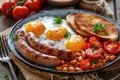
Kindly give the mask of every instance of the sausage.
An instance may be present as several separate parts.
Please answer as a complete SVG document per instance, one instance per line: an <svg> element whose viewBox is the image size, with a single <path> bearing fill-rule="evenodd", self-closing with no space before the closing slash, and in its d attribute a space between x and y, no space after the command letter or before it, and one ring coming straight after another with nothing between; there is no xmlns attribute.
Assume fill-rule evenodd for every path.
<svg viewBox="0 0 120 80"><path fill-rule="evenodd" d="M35 34L31 32L30 32L26 34L26 39L29 45L36 50L42 53L54 56L56 56L60 59L65 60L70 60L74 58L75 56L75 52L74 52L70 50L65 49L67 50L65 50L57 48L55 48L51 46L44 44L41 40L41 43Z"/></svg>
<svg viewBox="0 0 120 80"><path fill-rule="evenodd" d="M59 65L60 61L56 56L52 56L38 52L38 51L30 47L26 41L24 34L25 36L25 32L22 30L20 29L16 31L15 35L19 36L18 37L16 41L15 42L16 49L18 50L20 54L29 60L37 64L47 67L53 67Z"/></svg>

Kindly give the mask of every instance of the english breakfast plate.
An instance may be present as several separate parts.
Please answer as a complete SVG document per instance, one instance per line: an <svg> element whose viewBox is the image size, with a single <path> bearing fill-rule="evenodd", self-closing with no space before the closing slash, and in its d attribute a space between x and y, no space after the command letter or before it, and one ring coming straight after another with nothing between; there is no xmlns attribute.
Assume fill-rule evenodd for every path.
<svg viewBox="0 0 120 80"><path fill-rule="evenodd" d="M70 74L76 74L89 72L99 70L109 66L113 64L119 60L120 58L120 54L118 55L117 56L115 60L105 63L106 64L102 66L94 69L90 69L81 71L62 71L54 69L54 67L50 68L38 65L37 65L34 63L28 60L21 55L16 48L15 45L13 38L13 35L14 37L16 31L20 28L24 27L23 25L27 23L35 20L39 18L48 16L55 17L60 17L65 20L67 15L69 14L82 13L87 13L96 15L101 17L112 23L117 27L118 30L119 31L117 32L120 32L120 26L116 21L114 21L111 19L107 17L105 17L101 15L88 11L83 10L67 9L61 9L57 10L47 10L49 11L45 10L40 12L34 15L28 17L24 19L20 20L15 24L13 26L13 28L12 28L10 33L9 36L8 40L9 46L14 55L22 61L31 66L40 70L41 70L54 73L58 73L67 74L65 73ZM120 39L119 35L120 33L119 33L118 33L118 40ZM47 23L44 21L43 21L43 22ZM67 24L62 24L65 25ZM73 33L74 35L74 32Z"/></svg>

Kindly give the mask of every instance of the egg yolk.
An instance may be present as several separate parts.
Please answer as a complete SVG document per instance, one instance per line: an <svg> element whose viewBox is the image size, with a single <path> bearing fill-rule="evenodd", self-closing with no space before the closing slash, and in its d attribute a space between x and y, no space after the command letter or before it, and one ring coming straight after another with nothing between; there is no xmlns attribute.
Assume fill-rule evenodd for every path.
<svg viewBox="0 0 120 80"><path fill-rule="evenodd" d="M47 38L51 40L59 40L63 39L65 34L67 31L68 30L64 27L54 27L53 29L49 29L46 33Z"/></svg>
<svg viewBox="0 0 120 80"><path fill-rule="evenodd" d="M80 36L76 35L77 36L71 36L66 42L66 48L71 50L74 51L80 51L83 47L84 43L84 39Z"/></svg>
<svg viewBox="0 0 120 80"><path fill-rule="evenodd" d="M32 32L36 35L40 35L41 34L45 31L45 27L41 22L37 21L34 21L27 23L25 28L26 32Z"/></svg>

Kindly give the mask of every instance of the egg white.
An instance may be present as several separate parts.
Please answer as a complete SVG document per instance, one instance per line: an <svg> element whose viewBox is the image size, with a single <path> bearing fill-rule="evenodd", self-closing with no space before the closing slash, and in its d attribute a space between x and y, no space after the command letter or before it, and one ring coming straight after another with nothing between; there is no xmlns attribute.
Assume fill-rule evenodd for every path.
<svg viewBox="0 0 120 80"><path fill-rule="evenodd" d="M65 45L66 43L67 38L63 38L62 40L56 41L51 40L46 37L46 32L50 29L54 28L55 27L60 27L58 26L65 27L71 34L72 35L76 35L75 31L74 33L73 30L67 25L66 20L62 19L62 23L60 24L55 24L53 20L55 17L47 16L43 17L40 17L34 21L39 21L44 25L46 29L44 33L42 35L38 35L40 36L38 37L40 42L41 42L46 45L51 46L55 48L66 49ZM26 24L22 26L22 27L25 32L25 26Z"/></svg>

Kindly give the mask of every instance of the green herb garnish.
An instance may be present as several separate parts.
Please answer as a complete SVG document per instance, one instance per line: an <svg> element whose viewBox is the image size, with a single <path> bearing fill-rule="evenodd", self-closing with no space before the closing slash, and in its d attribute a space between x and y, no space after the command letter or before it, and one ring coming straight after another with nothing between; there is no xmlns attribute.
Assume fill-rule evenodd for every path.
<svg viewBox="0 0 120 80"><path fill-rule="evenodd" d="M6 73L4 76L5 79L8 80L9 80L10 75Z"/></svg>
<svg viewBox="0 0 120 80"><path fill-rule="evenodd" d="M14 42L15 41L18 39L18 35L14 35L13 38Z"/></svg>
<svg viewBox="0 0 120 80"><path fill-rule="evenodd" d="M92 52L94 52L97 46L97 44L94 44L92 50Z"/></svg>
<svg viewBox="0 0 120 80"><path fill-rule="evenodd" d="M64 38L67 38L71 36L71 33L69 32L67 32L64 34Z"/></svg>
<svg viewBox="0 0 120 80"><path fill-rule="evenodd" d="M93 63L96 64L98 63L98 60L93 60Z"/></svg>
<svg viewBox="0 0 120 80"><path fill-rule="evenodd" d="M93 28L93 32L103 31L105 29L105 25L103 24L95 24Z"/></svg>
<svg viewBox="0 0 120 80"><path fill-rule="evenodd" d="M58 24L62 23L62 18L60 17L56 17L58 18L54 18L53 20L55 24Z"/></svg>

